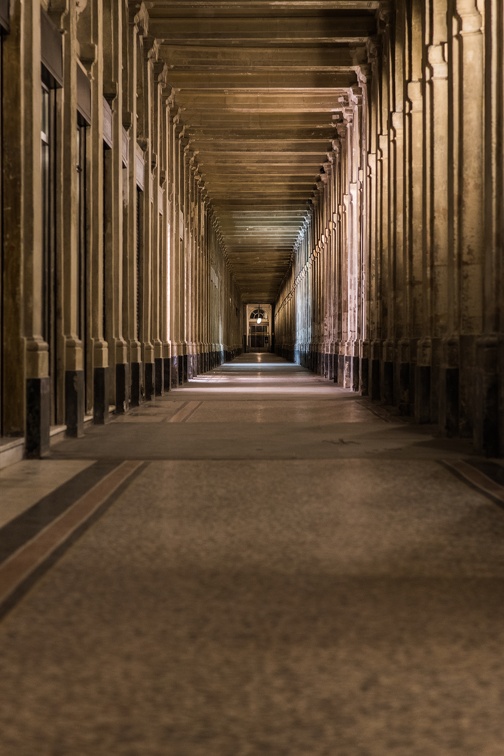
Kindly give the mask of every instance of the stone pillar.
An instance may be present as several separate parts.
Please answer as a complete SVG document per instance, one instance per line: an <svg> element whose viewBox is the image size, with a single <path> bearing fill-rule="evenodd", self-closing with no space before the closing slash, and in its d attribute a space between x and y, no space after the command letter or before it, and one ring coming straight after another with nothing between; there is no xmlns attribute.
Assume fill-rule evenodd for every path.
<svg viewBox="0 0 504 756"><path fill-rule="evenodd" d="M142 359L139 328L138 295L140 289L138 277L141 261L137 261L137 252L142 246L142 231L138 226L137 217L139 206L139 191L144 189L145 175L144 155L138 146L138 111L143 93L138 84L142 81L141 73L142 57L140 46L141 37L147 33L145 10L141 8L137 14L131 11L128 39L127 93L128 109L123 115L123 124L129 131L128 154L128 192L126 253L124 263L124 272L126 299L124 310L124 334L128 343L130 370L130 400L132 406L138 406L142 399Z"/></svg>
<svg viewBox="0 0 504 756"><path fill-rule="evenodd" d="M167 297L163 285L163 272L165 251L163 245L165 238L164 228L165 220L165 214L164 191L162 186L164 178L162 164L163 113L164 101L162 95L163 90L166 86L167 67L162 61L153 61L153 85L152 94L153 98L152 107L153 117L151 141L153 145L153 153L151 157L151 166L153 174L152 219L152 267L151 272L152 294L151 304L152 318L152 340L154 352L154 395L162 395L164 388L164 362L162 332L162 320L163 300Z"/></svg>
<svg viewBox="0 0 504 756"><path fill-rule="evenodd" d="M124 12L124 4L103 5L104 23L103 41L104 49L104 95L112 110L112 149L106 153L105 158L108 162L109 182L108 190L110 199L107 206L106 253L106 300L108 330L107 339L109 347L110 377L110 403L114 405L116 413L123 413L129 408L130 394L129 388L130 378L127 343L124 337L124 253L125 249L124 228L124 192L125 170L123 166L123 112L127 93L123 91L123 66L127 64L127 52L123 48L123 30L129 19Z"/></svg>
<svg viewBox="0 0 504 756"><path fill-rule="evenodd" d="M483 288L484 316L483 332L487 342L479 344L477 363L480 368L478 395L486 402L486 408L475 420L475 442L476 448L491 456L504 455L504 313L501 308L504 297L504 209L502 198L504 183L504 169L501 146L504 142L504 120L502 112L502 94L504 90L504 69L502 65L504 30L504 9L500 0L491 0L485 13L485 61L492 72L491 76L485 76L485 243ZM481 369L486 362L487 370Z"/></svg>
<svg viewBox="0 0 504 756"><path fill-rule="evenodd" d="M494 310L494 300L490 291L488 301L485 296L485 263L488 253L482 221L485 217L485 96L486 92L483 23L479 4L474 0L457 0L456 11L458 31L453 44L459 55L458 78L458 114L459 134L456 157L458 172L456 187L456 201L459 208L457 245L459 272L458 279L460 295L459 320L458 327L461 345L460 384L460 423L463 434L472 432L477 451L493 455L499 452L498 362L498 340L494 331L485 332L484 312ZM502 59L491 76L497 76L502 64ZM490 266L489 276L495 276L496 271Z"/></svg>
<svg viewBox="0 0 504 756"><path fill-rule="evenodd" d="M418 341L422 335L423 302L423 278L425 270L424 261L425 254L424 243L424 159L423 104L423 83L419 80L409 81L407 92L408 96L406 118L407 140L408 145L407 158L408 184L411 188L407 199L408 225L408 252L409 290L408 303L409 341L409 381L408 414L414 414L416 405L416 383L417 349ZM411 34L418 34L421 30L413 28ZM422 409L418 404L419 413Z"/></svg>
<svg viewBox="0 0 504 756"><path fill-rule="evenodd" d="M55 237L59 302L57 308L61 315L57 325L58 336L63 344L61 367L53 378L53 387L59 399L54 414L54 421L59 424L65 423L67 436L82 436L85 404L84 389L83 344L79 334L80 278L77 237L78 229L75 220L78 215L78 178L75 167L78 162L76 133L75 129L77 114L77 69L76 65L77 11L72 5L52 13L51 18L62 34L63 51L64 97L57 97L57 156L56 163L57 173L56 220Z"/></svg>
<svg viewBox="0 0 504 756"><path fill-rule="evenodd" d="M158 44L145 33L142 38L142 56L138 62L140 67L139 72L143 79L141 110L142 116L139 120L139 131L137 135L137 142L144 154L144 188L142 198L142 250L141 273L141 327L140 338L142 346L142 357L144 372L143 378L144 398L149 402L154 396L154 362L155 354L153 334L153 270L156 255L153 212L156 192L153 173L156 159L154 148L153 108L154 94L154 73L153 68L158 52Z"/></svg>
<svg viewBox="0 0 504 756"><path fill-rule="evenodd" d="M8 435L25 435L27 456L42 457L48 450L51 400L48 345L42 337L43 277L41 195L41 74L40 5L36 3L14 3L11 9L11 32L3 43L4 67L10 73L3 80L3 96L12 106L4 123L3 139L9 147L3 154L3 194L11 199L3 208L4 269L3 274L4 313L3 332L4 350L3 359L10 369L5 371L3 391L4 433Z"/></svg>

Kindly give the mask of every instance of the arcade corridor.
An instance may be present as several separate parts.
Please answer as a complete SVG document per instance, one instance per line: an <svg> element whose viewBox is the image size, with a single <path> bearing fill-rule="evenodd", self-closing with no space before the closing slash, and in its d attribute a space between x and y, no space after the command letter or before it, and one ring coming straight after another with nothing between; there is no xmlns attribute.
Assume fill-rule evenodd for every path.
<svg viewBox="0 0 504 756"><path fill-rule="evenodd" d="M88 424L83 438L56 441L47 460L24 460L0 472L0 481L10 506L2 508L0 589L7 612L0 627L0 752L13 756L340 756L497 756L503 753L504 641L504 509L504 489L493 480L496 467L473 454L467 441L442 439L432 425L421 427L272 354L246 354L103 426ZM18 585L23 574L32 587Z"/></svg>
<svg viewBox="0 0 504 756"><path fill-rule="evenodd" d="M503 0L0 0L0 755L24 756L504 756L504 43Z"/></svg>

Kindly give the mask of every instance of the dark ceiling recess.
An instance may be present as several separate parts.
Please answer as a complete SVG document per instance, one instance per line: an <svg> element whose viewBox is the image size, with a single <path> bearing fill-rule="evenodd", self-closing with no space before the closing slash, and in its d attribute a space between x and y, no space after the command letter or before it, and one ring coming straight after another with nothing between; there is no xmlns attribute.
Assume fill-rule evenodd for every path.
<svg viewBox="0 0 504 756"><path fill-rule="evenodd" d="M292 252L304 222L323 165L332 146L350 87L358 85L358 71L367 63L366 42L376 31L377 0L295 0L288 2L265 0L191 0L161 0L149 3L149 33L160 41L160 58L168 64L168 82L202 174L219 225L228 258L245 301L273 302L291 259Z"/></svg>

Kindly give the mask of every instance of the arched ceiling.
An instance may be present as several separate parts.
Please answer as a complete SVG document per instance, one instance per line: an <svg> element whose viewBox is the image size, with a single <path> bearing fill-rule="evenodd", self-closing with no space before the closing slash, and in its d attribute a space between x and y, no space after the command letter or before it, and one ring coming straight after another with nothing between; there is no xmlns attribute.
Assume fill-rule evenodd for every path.
<svg viewBox="0 0 504 756"><path fill-rule="evenodd" d="M167 81L198 164L243 301L274 302L291 259L293 249L307 215L309 204L337 133L350 87L358 85L359 67L366 64L366 40L375 34L378 0L157 0L145 3L149 16L148 33L159 41L159 58L168 65Z"/></svg>

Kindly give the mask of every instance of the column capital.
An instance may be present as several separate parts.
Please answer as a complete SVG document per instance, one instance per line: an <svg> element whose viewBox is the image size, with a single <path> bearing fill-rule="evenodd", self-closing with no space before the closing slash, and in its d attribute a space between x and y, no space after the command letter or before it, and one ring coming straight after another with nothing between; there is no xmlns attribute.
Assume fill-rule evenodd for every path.
<svg viewBox="0 0 504 756"><path fill-rule="evenodd" d="M144 58L147 62L152 63L156 63L159 58L159 52L160 44L159 40L147 34L143 35L143 48Z"/></svg>
<svg viewBox="0 0 504 756"><path fill-rule="evenodd" d="M448 66L447 57L448 53L447 48L447 42L428 46L428 62L431 69L433 78L436 79L447 79L448 75Z"/></svg>
<svg viewBox="0 0 504 756"><path fill-rule="evenodd" d="M462 35L466 34L477 33L481 31L483 22L481 14L479 11L476 0L457 0L456 5L456 13L459 19L461 25L460 32Z"/></svg>
<svg viewBox="0 0 504 756"><path fill-rule="evenodd" d="M63 23L65 16L67 16L69 12L69 0L51 0L48 9L48 13L51 19L60 30L63 28ZM78 14L83 11L88 0L76 0L76 9Z"/></svg>
<svg viewBox="0 0 504 756"><path fill-rule="evenodd" d="M130 19L134 26L139 36L147 36L148 32L149 14L145 2L142 1L139 8L138 3L134 2L135 3L130 2L129 8L130 14Z"/></svg>
<svg viewBox="0 0 504 756"><path fill-rule="evenodd" d="M391 5L390 0L381 0L377 13L377 17L379 22L379 26L382 26L381 31L385 31L390 24L391 12Z"/></svg>
<svg viewBox="0 0 504 756"><path fill-rule="evenodd" d="M168 86L167 78L168 72L168 68L167 64L163 61L161 59L157 58L153 66L153 71L156 78L156 82L164 87ZM170 92L171 94L171 87Z"/></svg>
<svg viewBox="0 0 504 756"><path fill-rule="evenodd" d="M422 109L423 102L422 91L422 81L417 80L407 82L407 97L409 101L411 111L416 111Z"/></svg>

